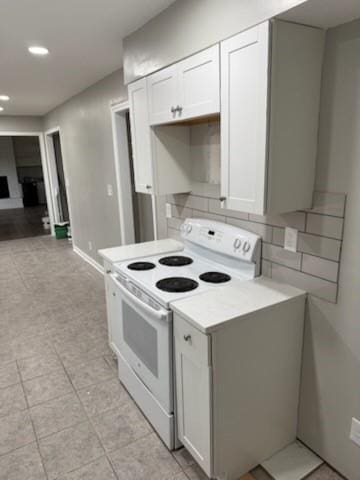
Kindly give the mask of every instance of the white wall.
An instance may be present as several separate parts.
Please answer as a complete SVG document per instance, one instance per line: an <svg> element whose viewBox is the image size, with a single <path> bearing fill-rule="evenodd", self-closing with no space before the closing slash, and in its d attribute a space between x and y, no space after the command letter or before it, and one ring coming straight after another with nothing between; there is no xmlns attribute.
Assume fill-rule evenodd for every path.
<svg viewBox="0 0 360 480"><path fill-rule="evenodd" d="M21 208L23 205L21 192L18 181L12 138L7 136L0 136L0 176L7 176L10 198L11 199L0 199L0 209Z"/></svg>
<svg viewBox="0 0 360 480"><path fill-rule="evenodd" d="M72 228L74 245L100 263L101 261L97 254L98 249L114 246L120 244L120 227L115 178L115 170L110 110L110 100L120 98L127 99L127 90L124 86L122 70L119 70L74 97L48 114L44 119L44 131L59 126L61 130L61 143L65 172L68 176L70 196L69 200L73 223ZM114 195L110 197L107 194L107 184L112 184ZM92 250L89 249L89 242L92 242Z"/></svg>
<svg viewBox="0 0 360 480"><path fill-rule="evenodd" d="M360 263L359 247L360 243L360 79L360 20L327 31L320 124L319 150L316 189L348 193L340 276L338 305L333 305L314 299L310 301L307 321L299 433L301 438L349 479L360 480L360 448L349 440L351 417L360 418Z"/></svg>
<svg viewBox="0 0 360 480"><path fill-rule="evenodd" d="M12 116L0 115L0 132L10 132L17 131L28 132L37 132L42 131L43 122L41 117L25 116Z"/></svg>
<svg viewBox="0 0 360 480"><path fill-rule="evenodd" d="M247 28L270 18L306 1L306 0L178 0L138 30L124 39L124 71L125 83L129 83L135 79L141 77L192 54L235 34Z"/></svg>

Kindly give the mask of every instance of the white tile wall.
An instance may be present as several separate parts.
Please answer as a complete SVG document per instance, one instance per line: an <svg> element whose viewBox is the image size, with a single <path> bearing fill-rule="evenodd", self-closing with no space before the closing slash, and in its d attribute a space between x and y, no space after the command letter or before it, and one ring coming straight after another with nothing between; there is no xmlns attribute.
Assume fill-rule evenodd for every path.
<svg viewBox="0 0 360 480"><path fill-rule="evenodd" d="M168 219L168 237L180 239L179 228L185 217L207 218L228 223L259 234L263 239L262 258L262 274L293 285L303 289L313 295L335 304L337 300L338 283L346 199L346 194L322 192L314 192L314 208L310 210L289 213L284 215L270 216L251 215L221 208L219 200L196 195L187 194L168 196L167 200L172 204L172 212L173 218ZM299 230L298 251L294 253L284 250L284 230L286 226L292 227Z"/></svg>

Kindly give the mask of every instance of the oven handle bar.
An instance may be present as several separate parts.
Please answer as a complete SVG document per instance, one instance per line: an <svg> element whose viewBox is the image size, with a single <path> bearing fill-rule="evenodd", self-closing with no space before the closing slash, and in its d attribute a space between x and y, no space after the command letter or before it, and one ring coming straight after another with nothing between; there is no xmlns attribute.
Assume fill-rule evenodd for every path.
<svg viewBox="0 0 360 480"><path fill-rule="evenodd" d="M110 276L116 285L119 290L120 290L121 294L128 304L129 303L134 309L144 311L152 317L158 320L168 321L169 317L168 311L162 310L156 310L143 302L137 297L124 287L118 280L116 274L110 274Z"/></svg>

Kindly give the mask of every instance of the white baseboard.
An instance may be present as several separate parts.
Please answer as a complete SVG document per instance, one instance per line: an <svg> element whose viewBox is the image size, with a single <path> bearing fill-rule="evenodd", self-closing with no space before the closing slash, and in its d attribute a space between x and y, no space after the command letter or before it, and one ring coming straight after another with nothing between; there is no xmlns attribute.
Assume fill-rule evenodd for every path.
<svg viewBox="0 0 360 480"><path fill-rule="evenodd" d="M84 252L79 248L74 245L73 246L73 251L77 254L84 260L88 263L100 273L104 275L104 270L103 266L102 266L91 257Z"/></svg>

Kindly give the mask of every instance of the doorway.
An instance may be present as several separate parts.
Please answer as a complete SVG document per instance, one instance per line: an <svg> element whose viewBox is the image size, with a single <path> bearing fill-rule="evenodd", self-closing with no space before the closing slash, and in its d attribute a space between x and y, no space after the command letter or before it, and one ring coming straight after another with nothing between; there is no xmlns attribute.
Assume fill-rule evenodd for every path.
<svg viewBox="0 0 360 480"><path fill-rule="evenodd" d="M0 132L0 240L12 240L50 234L50 221L48 209L48 191L47 174L42 134L36 132L32 133L12 132Z"/></svg>
<svg viewBox="0 0 360 480"><path fill-rule="evenodd" d="M155 202L155 198L151 195L139 193L135 191L134 171L133 158L131 144L131 137L129 111L128 101L111 106L111 112L116 173L121 231L121 245L151 241L157 238Z"/></svg>
<svg viewBox="0 0 360 480"><path fill-rule="evenodd" d="M67 176L63 158L63 153L61 145L61 135L60 128L57 127L46 132L45 133L45 140L47 153L50 184L51 196L53 211L54 223L61 223L66 222L70 223L70 218L69 197Z"/></svg>

